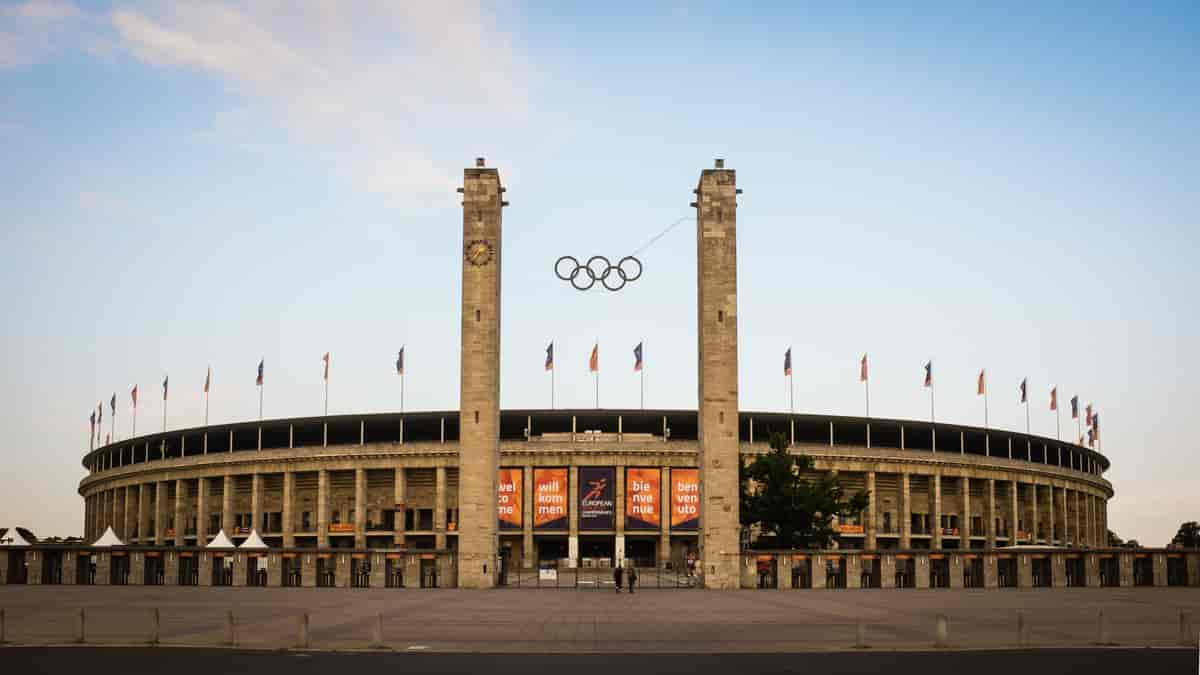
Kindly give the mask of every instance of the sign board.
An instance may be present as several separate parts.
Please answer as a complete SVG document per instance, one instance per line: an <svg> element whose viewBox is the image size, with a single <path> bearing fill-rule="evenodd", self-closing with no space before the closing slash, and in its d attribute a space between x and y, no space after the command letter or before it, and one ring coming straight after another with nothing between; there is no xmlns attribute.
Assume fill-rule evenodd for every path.
<svg viewBox="0 0 1200 675"><path fill-rule="evenodd" d="M557 581L557 569L554 567L539 567L539 581Z"/></svg>
<svg viewBox="0 0 1200 675"><path fill-rule="evenodd" d="M568 526L568 470L564 468L535 468L533 478L533 517L535 530L565 530Z"/></svg>
<svg viewBox="0 0 1200 675"><path fill-rule="evenodd" d="M699 471L695 468L671 468L669 474L670 478L672 511L671 516L671 530L694 531L698 529L700 504L699 491Z"/></svg>
<svg viewBox="0 0 1200 675"><path fill-rule="evenodd" d="M661 470L657 468L626 467L625 496L625 530L658 531L661 526Z"/></svg>
<svg viewBox="0 0 1200 675"><path fill-rule="evenodd" d="M521 530L523 526L523 468L500 468L498 476L497 508L498 518L498 526L500 530Z"/></svg>
<svg viewBox="0 0 1200 675"><path fill-rule="evenodd" d="M601 531L614 530L616 526L616 469L612 467L579 467L578 472L579 487L578 528L582 531Z"/></svg>

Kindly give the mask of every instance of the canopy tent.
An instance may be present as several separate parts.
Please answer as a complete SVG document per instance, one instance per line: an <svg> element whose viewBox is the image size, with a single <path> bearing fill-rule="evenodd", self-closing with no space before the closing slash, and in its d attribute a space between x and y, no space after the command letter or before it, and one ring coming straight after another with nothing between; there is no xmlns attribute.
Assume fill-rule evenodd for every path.
<svg viewBox="0 0 1200 675"><path fill-rule="evenodd" d="M16 527L10 527L5 530L0 531L0 547L7 547L30 546L31 542L21 535L20 530Z"/></svg>
<svg viewBox="0 0 1200 675"><path fill-rule="evenodd" d="M112 527L110 525L98 540L91 545L94 547L105 547L126 546L115 534Z"/></svg>
<svg viewBox="0 0 1200 675"><path fill-rule="evenodd" d="M209 549L229 549L236 548L235 544L232 542L222 529L206 547Z"/></svg>
<svg viewBox="0 0 1200 675"><path fill-rule="evenodd" d="M251 533L247 539L238 547L241 549L267 550L268 546L263 541L255 528Z"/></svg>

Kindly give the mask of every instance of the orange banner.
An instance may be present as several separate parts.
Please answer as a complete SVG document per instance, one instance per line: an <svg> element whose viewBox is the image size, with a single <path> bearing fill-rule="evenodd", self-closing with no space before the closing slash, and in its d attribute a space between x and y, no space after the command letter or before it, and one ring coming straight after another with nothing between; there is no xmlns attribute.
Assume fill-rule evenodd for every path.
<svg viewBox="0 0 1200 675"><path fill-rule="evenodd" d="M565 530L568 526L567 504L568 500L568 472L566 468L535 468L534 473L534 529L544 529Z"/></svg>
<svg viewBox="0 0 1200 675"><path fill-rule="evenodd" d="M500 468L498 474L497 510L500 530L521 530L523 525L523 470L519 468Z"/></svg>
<svg viewBox="0 0 1200 675"><path fill-rule="evenodd" d="M698 526L700 504L699 493L699 473L697 468L671 468L670 473L672 506L671 523L671 529L676 530L696 530Z"/></svg>
<svg viewBox="0 0 1200 675"><path fill-rule="evenodd" d="M661 470L657 468L639 468L627 467L626 472L625 499L626 530L659 530L661 526L660 502L661 498Z"/></svg>

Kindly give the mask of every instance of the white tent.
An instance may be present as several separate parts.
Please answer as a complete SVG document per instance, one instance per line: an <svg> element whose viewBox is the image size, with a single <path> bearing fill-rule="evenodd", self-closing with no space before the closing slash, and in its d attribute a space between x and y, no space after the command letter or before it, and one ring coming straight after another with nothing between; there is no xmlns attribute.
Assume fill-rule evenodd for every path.
<svg viewBox="0 0 1200 675"><path fill-rule="evenodd" d="M16 527L9 527L0 539L0 547L8 547L29 546L32 544L21 535Z"/></svg>
<svg viewBox="0 0 1200 675"><path fill-rule="evenodd" d="M206 547L210 549L231 549L236 547L232 541L228 537L222 529Z"/></svg>
<svg viewBox="0 0 1200 675"><path fill-rule="evenodd" d="M237 548L242 549L266 550L268 547L263 541L255 529L250 533L249 537Z"/></svg>
<svg viewBox="0 0 1200 675"><path fill-rule="evenodd" d="M103 547L126 546L115 534L115 533L110 525L98 540L91 545L94 547Z"/></svg>

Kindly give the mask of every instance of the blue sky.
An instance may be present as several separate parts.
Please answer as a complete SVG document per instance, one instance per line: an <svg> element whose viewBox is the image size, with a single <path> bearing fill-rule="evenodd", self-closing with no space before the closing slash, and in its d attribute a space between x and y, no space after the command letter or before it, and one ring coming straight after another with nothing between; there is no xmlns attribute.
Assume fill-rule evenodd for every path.
<svg viewBox="0 0 1200 675"><path fill-rule="evenodd" d="M294 3L283 13L268 3L78 2L0 2L0 277L7 375L0 397L9 430L8 475L28 476L0 493L0 514L41 534L78 532L82 510L75 495L90 406L118 391L118 436L129 435L128 387L137 382L144 394L139 429L161 425L157 385L171 374L170 427L200 424L204 370L213 366L212 421L243 420L256 415L255 365L267 360L266 415L313 415L321 409L320 356L333 352L330 412L392 410L399 404L394 351L407 344L409 409L457 407L461 169L484 155L508 186L503 255L502 404L544 407L550 386L541 367L546 342L558 344L558 406L593 405L586 359L594 338L601 342L601 405L637 405L631 348L645 339L647 406L695 407L694 224L686 221L645 252L646 276L619 294L577 293L552 277L558 255L627 254L677 218L686 217L699 171L724 156L744 189L739 210L740 385L742 409L786 409L781 353L792 345L798 410L860 415L859 356L872 355L872 414L922 419L929 413L920 367L935 360L939 420L982 424L973 378L988 368L993 426L1024 428L1016 385L1029 377L1034 431L1054 435L1047 390L1095 402L1104 419L1104 450L1114 461L1110 523L1120 535L1164 545L1181 521L1200 518L1190 421L1200 388L1196 357L1200 162L1200 11L1191 3L954 4L826 6L713 4L569 6L554 4Z"/></svg>

